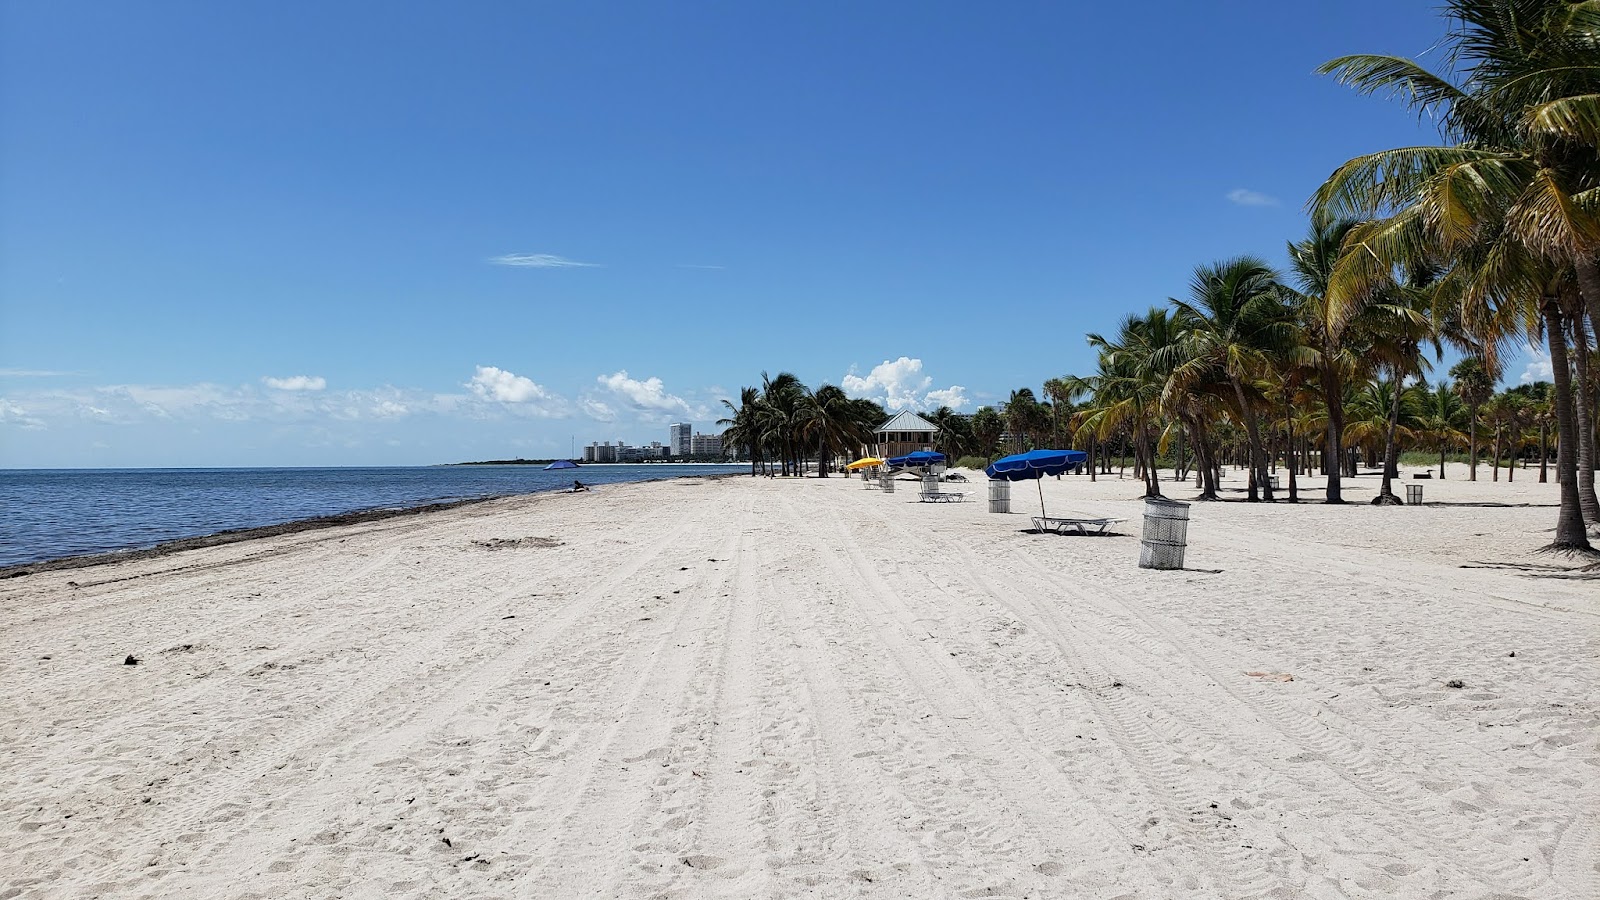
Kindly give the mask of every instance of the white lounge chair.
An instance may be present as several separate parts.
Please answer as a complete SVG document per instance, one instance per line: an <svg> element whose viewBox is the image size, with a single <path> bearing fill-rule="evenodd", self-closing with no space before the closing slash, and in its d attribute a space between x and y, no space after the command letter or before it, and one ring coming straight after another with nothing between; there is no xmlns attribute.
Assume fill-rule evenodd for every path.
<svg viewBox="0 0 1600 900"><path fill-rule="evenodd" d="M1110 526L1127 521L1123 518L1050 517L1044 516L1033 516L1032 520L1035 530L1039 532L1051 532L1059 534L1098 535L1106 534Z"/></svg>

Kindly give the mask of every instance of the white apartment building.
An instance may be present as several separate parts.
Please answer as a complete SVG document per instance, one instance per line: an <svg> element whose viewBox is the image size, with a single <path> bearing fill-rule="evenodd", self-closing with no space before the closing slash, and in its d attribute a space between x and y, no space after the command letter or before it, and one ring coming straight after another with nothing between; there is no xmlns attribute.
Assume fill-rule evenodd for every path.
<svg viewBox="0 0 1600 900"><path fill-rule="evenodd" d="M692 451L692 423L674 423L669 426L669 448L674 456L683 457L690 455Z"/></svg>

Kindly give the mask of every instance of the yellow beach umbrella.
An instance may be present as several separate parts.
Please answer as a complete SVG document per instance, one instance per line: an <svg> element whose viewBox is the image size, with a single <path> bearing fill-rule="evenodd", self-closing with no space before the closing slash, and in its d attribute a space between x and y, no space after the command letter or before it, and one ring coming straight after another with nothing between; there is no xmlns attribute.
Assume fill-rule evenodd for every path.
<svg viewBox="0 0 1600 900"><path fill-rule="evenodd" d="M884 465L885 460L874 457L866 457L855 461L847 465L845 469L852 471L867 467Z"/></svg>

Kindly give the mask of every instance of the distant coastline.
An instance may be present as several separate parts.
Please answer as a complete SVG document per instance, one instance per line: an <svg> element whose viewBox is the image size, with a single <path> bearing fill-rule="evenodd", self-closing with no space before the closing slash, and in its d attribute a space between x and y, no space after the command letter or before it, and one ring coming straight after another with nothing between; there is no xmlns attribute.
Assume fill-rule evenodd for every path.
<svg viewBox="0 0 1600 900"><path fill-rule="evenodd" d="M624 463L607 463L585 462L580 460L563 458L553 459L525 459L474 461L440 464L446 466L493 466L516 465L546 465L559 461L567 461L584 468L597 467L616 467L646 465L721 466L740 465L739 461L672 460L668 459L646 460Z"/></svg>

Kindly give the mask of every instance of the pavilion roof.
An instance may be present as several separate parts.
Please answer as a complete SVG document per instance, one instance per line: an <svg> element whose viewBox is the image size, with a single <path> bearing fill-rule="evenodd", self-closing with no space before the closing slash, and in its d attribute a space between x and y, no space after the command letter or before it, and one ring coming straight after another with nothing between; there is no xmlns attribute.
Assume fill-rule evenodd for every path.
<svg viewBox="0 0 1600 900"><path fill-rule="evenodd" d="M890 418L887 422L875 429L875 433L880 434L890 432L935 432L939 430L936 425L911 410L902 410Z"/></svg>

